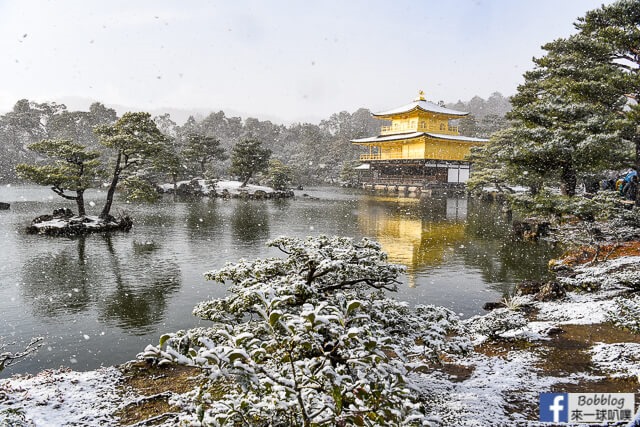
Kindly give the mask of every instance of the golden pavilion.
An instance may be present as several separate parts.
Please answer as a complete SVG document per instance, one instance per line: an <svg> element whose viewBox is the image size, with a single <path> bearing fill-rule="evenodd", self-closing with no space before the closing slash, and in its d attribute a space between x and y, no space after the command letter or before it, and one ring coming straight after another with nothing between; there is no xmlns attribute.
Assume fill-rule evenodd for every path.
<svg viewBox="0 0 640 427"><path fill-rule="evenodd" d="M444 184L463 185L469 177L470 165L468 158L471 148L486 143L487 139L460 136L458 126L452 126L452 121L467 116L467 112L453 110L426 100L424 92L420 91L418 97L411 103L390 110L371 114L375 118L388 121L388 125L382 126L379 136L350 140L354 144L368 147L370 153L361 155L360 159L363 163L359 169L369 169L368 178L364 180L366 185L385 187L411 186L415 189Z"/></svg>

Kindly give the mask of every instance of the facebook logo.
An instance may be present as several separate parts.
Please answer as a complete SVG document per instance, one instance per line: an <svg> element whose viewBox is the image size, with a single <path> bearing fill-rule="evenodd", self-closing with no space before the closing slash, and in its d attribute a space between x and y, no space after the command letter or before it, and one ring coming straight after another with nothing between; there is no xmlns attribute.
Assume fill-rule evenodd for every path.
<svg viewBox="0 0 640 427"><path fill-rule="evenodd" d="M540 393L540 422L569 422L568 416L569 412L568 406L568 393Z"/></svg>

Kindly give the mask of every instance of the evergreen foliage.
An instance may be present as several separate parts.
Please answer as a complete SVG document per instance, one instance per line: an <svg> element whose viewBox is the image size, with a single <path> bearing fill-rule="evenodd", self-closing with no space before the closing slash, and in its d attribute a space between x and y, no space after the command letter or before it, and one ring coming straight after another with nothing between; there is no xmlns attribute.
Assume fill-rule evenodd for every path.
<svg viewBox="0 0 640 427"><path fill-rule="evenodd" d="M357 184L358 180L358 172L355 168L361 163L357 161L347 161L343 163L342 168L340 172L340 179L344 185L353 186Z"/></svg>
<svg viewBox="0 0 640 427"><path fill-rule="evenodd" d="M100 163L99 158L100 152L89 150L84 146L69 140L59 139L46 139L29 145L29 149L47 158L50 162L43 165L24 163L16 165L16 171L20 177L34 182L40 185L51 186L52 191L66 199L75 201L79 216L86 215L84 200L84 192L94 184L98 175ZM76 195L69 195L64 191L71 191Z"/></svg>
<svg viewBox="0 0 640 427"><path fill-rule="evenodd" d="M636 0L619 0L609 5L604 5L597 9L587 12L585 16L577 20L576 27L579 31L579 36L590 41L590 45L599 47L584 52L589 55L598 54L597 58L617 71L610 78L615 81L619 94L630 98L633 102L628 103L624 113L629 123L627 136L633 143L635 150L635 169L640 171L640 107L637 103L640 99L640 54L638 48L640 44L640 3Z"/></svg>
<svg viewBox="0 0 640 427"><path fill-rule="evenodd" d="M216 160L225 161L228 157L225 150L221 145L220 141L214 137L195 133L191 133L187 135L185 147L183 153L185 160L198 166L197 170L201 177L205 178L207 175L207 168L208 164Z"/></svg>
<svg viewBox="0 0 640 427"><path fill-rule="evenodd" d="M476 186L492 182L508 183L528 186L534 196L543 186L559 184L562 194L571 196L575 194L578 178L587 173L621 168L629 157L629 148L623 137L629 126L623 119L625 100L619 90L616 67L604 60L606 53L600 45L577 34L567 39L559 39L544 46L545 56L534 60L535 68L524 75L525 81L512 98L513 110L507 116L511 121L511 127L494 135L489 144L473 154L478 161L477 169L482 172L472 179L471 185Z"/></svg>
<svg viewBox="0 0 640 427"><path fill-rule="evenodd" d="M256 139L244 139L236 144L233 148L231 156L231 162L230 173L239 176L242 182L241 187L245 187L254 174L265 170L268 166L270 157L272 153L269 149L262 147L262 142Z"/></svg>
<svg viewBox="0 0 640 427"><path fill-rule="evenodd" d="M276 190L286 190L291 184L293 177L293 173L290 167L286 165L279 160L275 159L271 159L268 166L267 175L268 182L271 187Z"/></svg>
<svg viewBox="0 0 640 427"><path fill-rule="evenodd" d="M475 152L478 172L471 181L471 185L479 186L492 182L528 185L533 196L545 185L559 183L564 194L574 195L577 178L582 174L620 169L631 166L640 170L640 108L637 102L640 96L640 56L637 49L640 44L640 3L634 0L620 0L588 12L575 23L577 33L565 39L559 39L544 46L546 56L535 60L536 68L525 74L525 82L512 99L514 109L509 118L513 121L507 132L497 136L480 152ZM504 169L495 166L496 159Z"/></svg>
<svg viewBox="0 0 640 427"><path fill-rule="evenodd" d="M184 421L213 425L249 424L257 426L278 425L330 426L337 425L423 425L427 419L414 382L421 370L438 361L444 353L469 350L468 340L452 333L458 329L457 317L447 309L431 306L410 307L386 296L385 291L396 291L397 275L404 271L403 267L387 263L386 255L377 243L366 239L356 242L348 238L320 236L302 240L283 237L270 242L269 246L279 249L286 257L240 262L206 274L206 279L229 284L229 297L199 303L193 312L197 315L213 322L213 326L162 336L159 347L148 346L142 356L163 363L181 363L203 367L208 373L208 383L178 403L192 412ZM218 387L224 387L224 393L215 393Z"/></svg>
<svg viewBox="0 0 640 427"><path fill-rule="evenodd" d="M139 182L145 177L137 174L139 172L143 175L146 168L154 165L153 160L160 160L167 155L167 138L158 128L156 124L151 118L150 114L141 112L135 113L127 112L118 121L111 125L102 125L95 128L96 133L100 139L100 143L114 152L115 157L111 179L106 201L99 218L105 219L109 216L116 188L123 174L125 178L136 176L133 181L138 199L143 196L139 193L145 188L150 189L150 185L144 186Z"/></svg>

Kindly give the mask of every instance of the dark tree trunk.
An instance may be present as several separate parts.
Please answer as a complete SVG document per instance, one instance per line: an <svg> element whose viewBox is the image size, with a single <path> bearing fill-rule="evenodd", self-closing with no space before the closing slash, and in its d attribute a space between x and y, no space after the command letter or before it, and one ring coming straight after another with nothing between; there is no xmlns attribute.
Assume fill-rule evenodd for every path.
<svg viewBox="0 0 640 427"><path fill-rule="evenodd" d="M205 178L206 170L206 159L204 159L200 162L201 170L201 174L202 178Z"/></svg>
<svg viewBox="0 0 640 427"><path fill-rule="evenodd" d="M79 216L85 216L86 214L85 208L84 197L83 195L85 190L77 190L75 200L77 205L78 215Z"/></svg>
<svg viewBox="0 0 640 427"><path fill-rule="evenodd" d="M119 176L121 172L120 161L121 163L122 154L119 150L115 164L113 178L112 176L112 181L108 190L107 195L106 201L103 209L99 217L102 219L108 218L113 201L115 190L119 180Z"/></svg>
<svg viewBox="0 0 640 427"><path fill-rule="evenodd" d="M577 179L576 173L572 163L566 163L562 166L561 179L561 184L560 186L561 194L567 196L575 196L576 193Z"/></svg>
<svg viewBox="0 0 640 427"><path fill-rule="evenodd" d="M246 186L251 178L252 175L251 174L247 176L242 183L240 187L241 188L247 187Z"/></svg>

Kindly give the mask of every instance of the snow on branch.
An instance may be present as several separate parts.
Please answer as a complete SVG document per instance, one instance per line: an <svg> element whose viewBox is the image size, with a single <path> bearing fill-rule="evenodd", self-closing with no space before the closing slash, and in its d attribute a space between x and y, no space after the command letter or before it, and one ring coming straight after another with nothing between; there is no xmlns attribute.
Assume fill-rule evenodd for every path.
<svg viewBox="0 0 640 427"><path fill-rule="evenodd" d="M198 422L204 425L236 424L267 425L281 424L294 425L415 425L426 419L426 409L418 399L413 377L427 366L438 364L444 354L466 352L470 347L468 339L457 334L459 323L455 314L444 308L424 305L415 307L388 297L387 291L397 290L398 277L405 268L387 262L387 257L377 242L365 239L358 242L342 237L317 236L302 240L282 236L267 244L281 250L285 257L239 262L205 274L207 279L229 285L229 296L197 304L194 314L215 323L210 327L164 335L159 346L148 346L140 357L160 364L177 363L203 367L209 378L199 391L177 397L171 402L187 409L188 415L181 417L180 422Z"/></svg>
<svg viewBox="0 0 640 427"><path fill-rule="evenodd" d="M15 353L9 352L4 352L0 354L0 371L5 370L3 369L17 363L21 360L38 350L43 344L43 337L38 337L32 339L23 350ZM4 350L7 345L15 345L15 343L9 343L11 344L0 345L0 350Z"/></svg>

